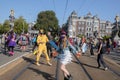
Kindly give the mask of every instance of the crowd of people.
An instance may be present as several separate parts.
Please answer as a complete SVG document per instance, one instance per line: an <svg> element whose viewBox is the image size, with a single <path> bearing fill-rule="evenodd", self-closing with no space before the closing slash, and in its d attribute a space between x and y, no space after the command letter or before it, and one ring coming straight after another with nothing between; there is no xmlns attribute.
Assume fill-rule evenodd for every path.
<svg viewBox="0 0 120 80"><path fill-rule="evenodd" d="M48 33L46 35L43 29L40 29L38 34L32 35L32 36L28 34L24 34L22 33L19 37L13 30L5 34L4 35L5 42L4 46L5 52L6 54L8 50L8 56L13 56L15 54L14 49L15 46L18 45L22 51L25 51L27 46L30 45L32 45L33 48L32 48L31 52L36 55L36 60L35 64L38 66L40 66L40 63L39 63L41 55L44 54L46 58L47 64L50 66L52 66L52 63L50 62L50 58L54 57L59 59L61 64L60 67L61 71L62 71L64 76L64 80L72 80L72 76L66 68L66 65L71 62L72 58L72 54L74 54L78 57L82 56L80 55L85 55L88 50L90 51L90 55L93 56L95 55L94 49L97 49L97 54L98 52L97 59L98 66L96 67L100 68L102 64L104 68L104 70L106 70L108 69L105 63L103 58L103 54L108 53L106 54L110 54L110 51L115 49L116 47L120 47L120 39L118 42L114 41L109 40L111 39L106 39L106 40L101 37L97 38L90 38L88 39L84 36L81 37L83 38L77 38L79 37L73 38L69 37L65 31L63 29L60 33L60 34L53 37L50 31L46 32Z"/></svg>

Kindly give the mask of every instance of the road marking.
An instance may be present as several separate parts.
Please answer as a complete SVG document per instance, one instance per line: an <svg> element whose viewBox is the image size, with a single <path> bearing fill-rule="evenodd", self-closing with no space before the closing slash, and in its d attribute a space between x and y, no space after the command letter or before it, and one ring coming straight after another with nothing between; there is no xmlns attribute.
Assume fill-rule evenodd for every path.
<svg viewBox="0 0 120 80"><path fill-rule="evenodd" d="M0 66L0 68L2 68L7 65L17 60L23 56L28 55L26 54L30 54L31 53L26 53L22 55L6 63Z"/></svg>

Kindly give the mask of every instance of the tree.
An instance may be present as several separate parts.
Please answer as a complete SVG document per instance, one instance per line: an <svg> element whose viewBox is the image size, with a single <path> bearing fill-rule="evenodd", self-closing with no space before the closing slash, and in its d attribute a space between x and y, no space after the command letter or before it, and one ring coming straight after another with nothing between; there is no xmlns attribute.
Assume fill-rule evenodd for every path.
<svg viewBox="0 0 120 80"><path fill-rule="evenodd" d="M24 18L21 16L19 18L15 20L14 25L14 31L19 34L21 34L22 32L26 32L24 33L28 32L28 25Z"/></svg>
<svg viewBox="0 0 120 80"><path fill-rule="evenodd" d="M9 20L5 20L2 27L2 33L7 32L10 30L10 25Z"/></svg>
<svg viewBox="0 0 120 80"><path fill-rule="evenodd" d="M28 32L28 25L24 18L21 16L17 19L15 19L14 24L13 30L18 34L21 34L23 31L23 29L25 33ZM9 20L5 20L3 24L4 25L0 24L0 32L1 34L5 32L8 32L10 29L10 21Z"/></svg>
<svg viewBox="0 0 120 80"><path fill-rule="evenodd" d="M35 26L35 27L37 30L42 29L46 30L44 31L46 32L51 30L53 33L53 34L57 33L58 29L59 29L58 24L58 19L56 17L55 13L52 11L43 11L39 13L37 18L37 22Z"/></svg>

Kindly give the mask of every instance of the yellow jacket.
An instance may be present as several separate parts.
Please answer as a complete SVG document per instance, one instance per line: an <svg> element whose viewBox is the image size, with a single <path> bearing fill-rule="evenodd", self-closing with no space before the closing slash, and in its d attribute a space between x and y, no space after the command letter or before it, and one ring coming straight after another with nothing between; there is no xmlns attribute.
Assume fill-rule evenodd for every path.
<svg viewBox="0 0 120 80"><path fill-rule="evenodd" d="M49 41L47 36L45 35L38 35L37 40L37 44L40 45L47 45L45 44Z"/></svg>

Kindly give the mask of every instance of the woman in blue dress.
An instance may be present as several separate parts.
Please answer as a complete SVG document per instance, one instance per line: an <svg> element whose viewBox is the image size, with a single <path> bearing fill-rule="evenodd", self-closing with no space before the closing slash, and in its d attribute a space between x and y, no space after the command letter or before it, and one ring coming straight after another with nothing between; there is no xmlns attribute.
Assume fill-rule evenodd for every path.
<svg viewBox="0 0 120 80"><path fill-rule="evenodd" d="M73 53L78 53L78 51L72 46L68 40L67 35L66 37L66 33L62 33L60 41L60 46L59 44L60 50L60 56L59 54L60 58L60 62L61 64L60 68L62 71L64 75L64 80L72 80L72 76L71 75L66 68L66 65L71 62L72 58L72 54ZM71 50L70 52L70 48ZM71 51L72 51L72 52L71 54Z"/></svg>

